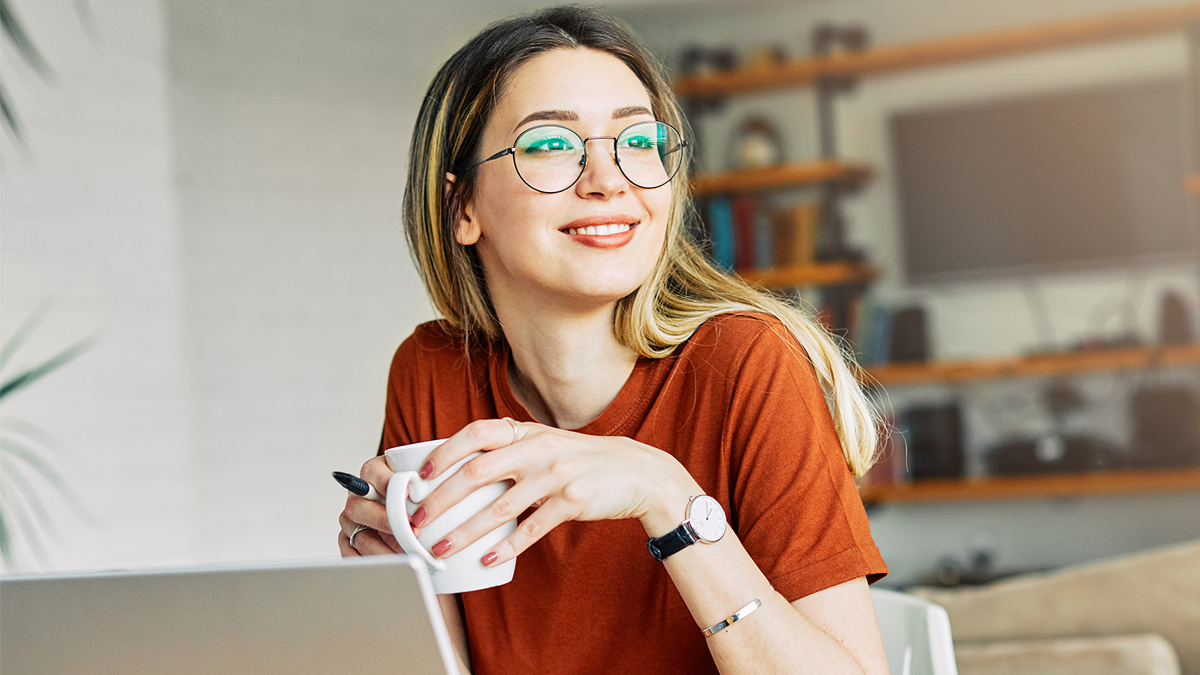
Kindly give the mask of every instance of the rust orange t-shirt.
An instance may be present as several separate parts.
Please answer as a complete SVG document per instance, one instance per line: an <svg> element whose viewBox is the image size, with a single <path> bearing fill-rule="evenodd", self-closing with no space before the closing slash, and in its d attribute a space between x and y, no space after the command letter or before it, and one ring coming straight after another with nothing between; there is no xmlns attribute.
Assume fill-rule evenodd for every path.
<svg viewBox="0 0 1200 675"><path fill-rule="evenodd" d="M709 320L668 358L640 359L617 397L599 417L577 431L584 434L628 437L670 453L686 467L705 493L719 500L741 542L775 589L790 601L861 576L874 581L887 574L839 444L825 399L799 346L778 320L764 315L728 314ZM474 674L717 673L704 639L661 563L650 557L642 525L633 519L562 524L518 557L513 582L499 587L461 594ZM382 448L451 436L473 420L510 416L520 421L535 421L508 388L509 355L505 345L479 346L467 360L462 343L438 321L420 326L397 350L390 375Z"/></svg>

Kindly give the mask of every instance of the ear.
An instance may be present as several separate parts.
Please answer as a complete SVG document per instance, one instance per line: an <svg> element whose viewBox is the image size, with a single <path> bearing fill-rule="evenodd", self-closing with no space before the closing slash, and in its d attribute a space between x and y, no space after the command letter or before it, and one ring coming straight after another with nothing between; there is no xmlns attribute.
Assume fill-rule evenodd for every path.
<svg viewBox="0 0 1200 675"><path fill-rule="evenodd" d="M463 204L458 214L458 221L455 231L455 238L458 243L464 246L469 246L475 244L481 236L481 232L477 222L474 218L472 204ZM446 177L446 196L450 193L457 178L454 174L447 172Z"/></svg>

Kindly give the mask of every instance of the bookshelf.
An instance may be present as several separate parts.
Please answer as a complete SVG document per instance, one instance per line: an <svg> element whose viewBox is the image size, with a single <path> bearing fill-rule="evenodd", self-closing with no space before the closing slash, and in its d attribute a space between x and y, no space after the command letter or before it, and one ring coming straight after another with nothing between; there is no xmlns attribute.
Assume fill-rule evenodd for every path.
<svg viewBox="0 0 1200 675"><path fill-rule="evenodd" d="M864 283L874 280L879 273L876 267L866 263L844 262L828 262L790 267L740 271L738 275L749 284L762 286L769 289L785 289L801 287L826 286L855 283Z"/></svg>
<svg viewBox="0 0 1200 675"><path fill-rule="evenodd" d="M1200 1L1148 8L1094 17L1045 23L792 60L777 64L678 78L673 85L678 95L702 101L796 87L813 87L820 96L831 96L828 84L833 79L863 77L1184 30L1200 35ZM867 486L860 491L866 503L941 502L1069 497L1200 490L1200 467L968 479L922 480L910 483ZM1200 344L1174 346L1084 350L1048 354L889 365L865 370L862 379L871 385L888 386L959 383L1018 378L1048 377L1200 364ZM821 205L836 204L839 191L865 183L873 176L870 167L834 158L822 145L823 160L770 168L696 175L693 185L697 197L756 192L799 186L821 186L824 197ZM747 281L771 288L848 284L873 280L876 268L866 263L825 263L792 268L741 271ZM1189 194L1200 195L1200 173L1192 173L1183 186Z"/></svg>
<svg viewBox="0 0 1200 675"><path fill-rule="evenodd" d="M840 183L855 187L870 179L872 171L867 165L846 163L836 160L820 160L809 162L795 163L754 169L729 171L697 174L692 181L693 196L704 197L722 194L755 192L792 187L812 186L827 183Z"/></svg>
<svg viewBox="0 0 1200 675"><path fill-rule="evenodd" d="M911 483L883 484L863 487L859 492L865 504L896 503L927 503L973 501L985 501L1141 494L1186 491L1200 491L1200 468L1176 468L1172 469L1099 471L1089 473L994 477L975 479L928 479Z"/></svg>
<svg viewBox="0 0 1200 675"><path fill-rule="evenodd" d="M821 79L830 77L874 75L1024 53L1118 39L1131 38L1183 29L1193 22L1200 21L1200 1L1180 5L1144 9L1089 18L1055 22L870 49L859 52L793 60L772 66L763 66L697 76L680 77L674 84L675 92L682 96L708 97L741 94L812 85Z"/></svg>
<svg viewBox="0 0 1200 675"><path fill-rule="evenodd" d="M1069 375L1152 368L1161 366L1200 365L1200 344L1116 349L1089 349L1071 352L1040 354L1016 357L937 361L926 363L894 364L866 369L864 382L882 386L900 386L943 383L957 383L988 380Z"/></svg>

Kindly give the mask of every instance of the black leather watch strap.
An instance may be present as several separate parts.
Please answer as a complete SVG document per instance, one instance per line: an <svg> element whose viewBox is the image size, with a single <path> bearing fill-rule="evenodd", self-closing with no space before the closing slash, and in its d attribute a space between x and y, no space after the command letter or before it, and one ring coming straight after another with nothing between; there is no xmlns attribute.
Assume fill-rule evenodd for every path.
<svg viewBox="0 0 1200 675"><path fill-rule="evenodd" d="M661 537L649 539L647 543L650 552L655 559L661 561L681 550L698 542L699 539L692 530L689 524L685 522L675 529Z"/></svg>

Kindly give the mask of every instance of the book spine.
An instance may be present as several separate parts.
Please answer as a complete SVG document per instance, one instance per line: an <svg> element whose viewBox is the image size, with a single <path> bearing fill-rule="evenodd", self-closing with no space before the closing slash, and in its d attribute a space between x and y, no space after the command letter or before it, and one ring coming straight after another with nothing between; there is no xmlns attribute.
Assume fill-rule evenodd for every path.
<svg viewBox="0 0 1200 675"><path fill-rule="evenodd" d="M712 256L716 265L726 270L732 270L734 265L734 239L732 211L730 202L726 198L718 197L709 201L708 216L712 246Z"/></svg>

